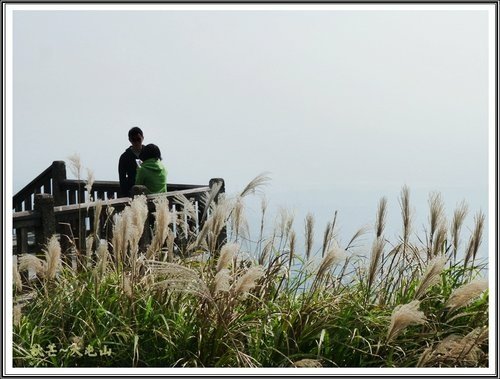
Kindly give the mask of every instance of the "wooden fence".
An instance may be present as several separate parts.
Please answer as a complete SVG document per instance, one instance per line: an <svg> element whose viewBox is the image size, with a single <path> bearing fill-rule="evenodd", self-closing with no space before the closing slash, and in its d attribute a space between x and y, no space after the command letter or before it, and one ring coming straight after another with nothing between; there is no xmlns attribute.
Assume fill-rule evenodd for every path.
<svg viewBox="0 0 500 379"><path fill-rule="evenodd" d="M107 207L113 207L115 214L123 209L133 199L126 197L118 198L119 188L119 181L94 181L90 193L85 189L86 181L82 180L67 179L65 161L54 161L51 165L21 190L13 198L13 227L15 235L14 254L41 252L49 237L55 234L59 234L62 249L65 253L75 245L80 252L85 251L85 239L94 229L97 221L101 232L100 239L112 240L112 227L107 211ZM205 212L204 206L201 197L210 190L220 186L219 190L217 195L225 191L223 179L215 178L209 181L208 185L175 184L169 183L167 197L171 200L177 195L184 195L190 200L197 211L195 219L183 220L191 226L200 228L203 221L201 217ZM102 208L99 220L94 220L95 209L99 198ZM151 212L154 211L153 195L147 195L150 214L149 218L152 220ZM170 205L173 210L181 211L180 205L170 201ZM143 193L145 187L137 186L133 189L136 194Z"/></svg>

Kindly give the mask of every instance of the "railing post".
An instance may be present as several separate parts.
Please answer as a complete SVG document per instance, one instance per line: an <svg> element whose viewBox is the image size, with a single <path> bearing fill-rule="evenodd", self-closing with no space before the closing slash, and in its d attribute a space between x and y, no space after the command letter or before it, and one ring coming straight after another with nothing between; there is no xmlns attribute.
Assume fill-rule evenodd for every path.
<svg viewBox="0 0 500 379"><path fill-rule="evenodd" d="M52 164L52 194L54 198L54 203L56 206L63 205L67 204L66 192L61 187L62 182L67 179L66 172L65 161L54 161Z"/></svg>
<svg viewBox="0 0 500 379"><path fill-rule="evenodd" d="M35 240L37 252L40 252L48 241L51 236L56 233L55 223L54 208L54 199L52 195L48 194L35 194L34 201L34 210L40 213L40 226L35 228Z"/></svg>

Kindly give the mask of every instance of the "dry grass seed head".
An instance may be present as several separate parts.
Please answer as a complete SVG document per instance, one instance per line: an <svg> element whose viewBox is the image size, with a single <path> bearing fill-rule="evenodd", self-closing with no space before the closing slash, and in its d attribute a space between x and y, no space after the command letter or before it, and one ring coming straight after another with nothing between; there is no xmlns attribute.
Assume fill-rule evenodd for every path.
<svg viewBox="0 0 500 379"><path fill-rule="evenodd" d="M440 193L436 192L432 192L429 196L428 202L430 211L429 217L430 231L431 235L433 235L441 224L442 220L444 216L444 204Z"/></svg>
<svg viewBox="0 0 500 379"><path fill-rule="evenodd" d="M201 297L211 299L210 293L205 283L201 278L199 273L189 268L176 263L167 262L152 260L147 260L145 263L149 270L150 274L154 279L155 286L183 293L191 293Z"/></svg>
<svg viewBox="0 0 500 379"><path fill-rule="evenodd" d="M251 180L239 195L239 197L244 197L249 194L251 193L255 193L258 188L264 185L268 184L269 180L270 182L270 177L269 177L267 172L264 172L255 177L252 181Z"/></svg>
<svg viewBox="0 0 500 379"><path fill-rule="evenodd" d="M122 285L122 289L127 297L130 299L134 298L133 297L133 292L132 287L131 280L129 275L125 275L123 276Z"/></svg>
<svg viewBox="0 0 500 379"><path fill-rule="evenodd" d="M244 202L242 197L237 197L235 203L233 210L231 213L231 227L236 236L242 235L247 237L249 234L249 226L246 219L245 214Z"/></svg>
<svg viewBox="0 0 500 379"><path fill-rule="evenodd" d="M217 294L219 292L228 292L230 288L230 281L231 277L230 272L228 269L224 268L217 272L215 276L214 281L214 294Z"/></svg>
<svg viewBox="0 0 500 379"><path fill-rule="evenodd" d="M45 253L46 265L46 277L50 280L55 278L56 274L60 269L62 264L61 257L61 247L56 235L53 235L49 240L46 249Z"/></svg>
<svg viewBox="0 0 500 379"><path fill-rule="evenodd" d="M154 214L155 218L155 222L154 233L151 242L146 254L146 259L151 259L154 255L160 251L165 242L168 237L169 231L169 226L172 222L173 216L169 208L169 202L166 196L161 196L154 199L155 210Z"/></svg>
<svg viewBox="0 0 500 379"><path fill-rule="evenodd" d="M290 268L294 259L295 252L296 238L296 232L293 230L292 229L290 233L289 252L289 266Z"/></svg>
<svg viewBox="0 0 500 379"><path fill-rule="evenodd" d="M483 292L488 289L488 280L484 279L477 279L473 281L460 287L455 289L451 294L445 306L450 308L452 310L465 306L478 296Z"/></svg>
<svg viewBox="0 0 500 379"><path fill-rule="evenodd" d="M388 331L387 340L388 342L398 335L399 333L410 325L418 324L422 324L426 322L425 316L423 312L418 310L420 303L418 300L414 300L407 304L397 306L394 310L391 316L391 323Z"/></svg>
<svg viewBox="0 0 500 379"><path fill-rule="evenodd" d="M229 265L233 260L236 254L236 253L239 249L239 245L235 243L226 243L221 249L219 259L218 257L216 272L220 272L223 269L225 269L229 267Z"/></svg>
<svg viewBox="0 0 500 379"><path fill-rule="evenodd" d="M453 218L451 224L451 232L455 254L456 255L457 248L458 250L460 233L463 223L468 212L468 207L464 200L457 207L454 212Z"/></svg>
<svg viewBox="0 0 500 379"><path fill-rule="evenodd" d="M89 196L89 201L93 200L92 199L92 197L91 190L95 180L94 175L94 171L91 169L87 168L87 184L84 186Z"/></svg>
<svg viewBox="0 0 500 379"><path fill-rule="evenodd" d="M385 228L387 213L387 199L386 197L382 197L379 202L377 213L375 226L376 236L377 238L382 236L384 228Z"/></svg>
<svg viewBox="0 0 500 379"><path fill-rule="evenodd" d="M18 269L18 265L15 261L12 266L13 268L13 281L15 288L16 291L19 292L22 290L22 282L20 274Z"/></svg>
<svg viewBox="0 0 500 379"><path fill-rule="evenodd" d="M109 253L108 248L106 243L101 243L98 247L96 252L97 260L96 268L97 270L99 279L101 279L104 274L107 270L109 258Z"/></svg>
<svg viewBox="0 0 500 379"><path fill-rule="evenodd" d="M306 358L292 363L293 367L297 367L318 368L322 367L321 361L316 359L310 359Z"/></svg>
<svg viewBox="0 0 500 379"><path fill-rule="evenodd" d="M367 280L368 284L368 288L372 288L374 282L377 274L379 271L380 263L382 259L383 252L385 245L385 240L382 238L377 238L374 242L372 246L371 253L370 263L368 271L368 276Z"/></svg>
<svg viewBox="0 0 500 379"><path fill-rule="evenodd" d="M68 157L68 158L70 165L70 169L73 174L73 175L79 179L80 177L82 166L80 156L78 153L75 153Z"/></svg>
<svg viewBox="0 0 500 379"><path fill-rule="evenodd" d="M446 247L445 245L447 241L447 232L448 232L445 218L443 216L441 222L439 226L435 235L432 252L434 256L438 254L443 253L443 255L446 251Z"/></svg>
<svg viewBox="0 0 500 379"><path fill-rule="evenodd" d="M13 306L13 325L15 326L19 326L21 322L22 316L22 305L18 305L18 304Z"/></svg>
<svg viewBox="0 0 500 379"><path fill-rule="evenodd" d="M258 280L264 275L264 269L260 266L252 266L242 275L234 285L234 294L236 298L241 295L244 296L252 289L256 286Z"/></svg>
<svg viewBox="0 0 500 379"><path fill-rule="evenodd" d="M439 282L440 276L447 261L447 257L444 255L439 255L430 260L424 273L421 278L420 283L416 291L415 295L415 299L420 299L424 295L428 288Z"/></svg>
<svg viewBox="0 0 500 379"><path fill-rule="evenodd" d="M402 189L400 194L400 198L399 203L400 201L401 212L403 224L403 237L405 244L408 240L409 236L411 232L413 215L410 206L410 192L409 187L405 185Z"/></svg>
<svg viewBox="0 0 500 379"><path fill-rule="evenodd" d="M34 255L30 254L22 254L18 256L19 268L20 272L26 271L30 271L34 272L38 276L45 277L46 271L46 262L42 260Z"/></svg>
<svg viewBox="0 0 500 379"><path fill-rule="evenodd" d="M214 203L214 207L213 210L204 223L202 229L198 234L195 242L189 245L188 250L190 251L199 247L207 249L214 247L218 237L225 226L230 213L233 208L233 205L231 201L225 197L220 197L217 203Z"/></svg>
<svg viewBox="0 0 500 379"><path fill-rule="evenodd" d="M432 346L426 349L421 356L417 365L418 367L431 366L439 366L443 365L450 366L460 366L477 367L481 358L484 356L481 346L488 338L488 328L484 327L480 327L472 330L470 333L463 337L453 334L446 337L435 346Z"/></svg>
<svg viewBox="0 0 500 379"><path fill-rule="evenodd" d="M307 260L310 256L313 245L314 239L314 216L310 213L309 212L306 216L305 223L305 254Z"/></svg>
<svg viewBox="0 0 500 379"><path fill-rule="evenodd" d="M293 224L294 218L294 217L293 213L289 210L285 208L280 208L279 213L277 217L277 228L281 237L287 238L291 230Z"/></svg>
<svg viewBox="0 0 500 379"><path fill-rule="evenodd" d="M99 234L100 218L100 216L102 211L103 201L97 198L94 210L94 232L96 236Z"/></svg>
<svg viewBox="0 0 500 379"><path fill-rule="evenodd" d="M173 201L176 205L177 204L181 205L182 211L182 212L185 216L189 218L194 219L197 217L197 213L193 203L184 195L183 194L179 194L179 195L174 196Z"/></svg>
<svg viewBox="0 0 500 379"><path fill-rule="evenodd" d="M138 236L137 241L141 236L149 213L147 203L147 199L145 195L139 195L134 197L130 204L131 215L130 219L136 227L137 232Z"/></svg>

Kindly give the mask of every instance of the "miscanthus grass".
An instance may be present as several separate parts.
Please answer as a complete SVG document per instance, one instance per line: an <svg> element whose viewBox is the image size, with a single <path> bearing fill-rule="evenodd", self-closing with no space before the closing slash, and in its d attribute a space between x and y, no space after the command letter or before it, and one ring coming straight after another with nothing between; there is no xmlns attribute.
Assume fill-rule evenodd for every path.
<svg viewBox="0 0 500 379"><path fill-rule="evenodd" d="M61 247L56 236L52 237L40 255L20 255L14 271L13 339L14 365L20 367L368 367L486 367L488 363L488 287L478 253L481 249L484 215L477 212L468 244L459 243L468 211L465 203L459 204L450 223L446 222L443 199L436 193L429 197L429 224L422 239L415 231L409 188L404 187L399 198L402 222L401 237L391 242L385 234L388 200L383 197L376 209L370 242L360 243L370 232L362 227L344 245L339 236L337 211L324 229L320 248L314 253L314 232L318 227L311 212L302 220L296 220L292 213L284 209L279 212L274 228L267 234L267 200L262 200L260 229L253 245L245 216L245 197L258 193L269 177L261 175L235 196L219 193L217 186L202 199L206 210L200 215L187 198L157 198L149 215L145 196L137 196L119 213L101 203L96 211L113 224L110 242L103 244L104 232L96 228L87 238L86 262L77 270L63 263ZM143 233L151 233L148 245L143 243ZM300 234L304 237L304 244L298 243Z"/></svg>

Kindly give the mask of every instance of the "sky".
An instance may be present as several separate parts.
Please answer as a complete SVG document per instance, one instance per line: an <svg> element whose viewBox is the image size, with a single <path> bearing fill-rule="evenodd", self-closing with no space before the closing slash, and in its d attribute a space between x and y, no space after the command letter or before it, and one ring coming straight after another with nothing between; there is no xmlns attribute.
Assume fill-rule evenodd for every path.
<svg viewBox="0 0 500 379"><path fill-rule="evenodd" d="M155 143L161 148L170 183L207 184L212 177L224 177L228 194L238 192L259 173L268 172L272 182L262 189L272 209L289 208L295 215L297 232L302 232L304 215L311 212L320 231L337 211L341 237L346 242L360 226L373 224L379 198L388 197L390 223L396 229L400 227L398 195L404 185L408 186L417 216L416 230L426 222L428 197L431 192L441 192L449 218L458 202L464 200L470 205L469 225L479 209L489 215L489 174L491 170L491 99L489 71L491 45L488 12L485 7L423 6L372 9L360 6L289 9L285 6L271 9L256 5L248 10L211 9L159 10L127 10L108 6L107 10L17 10L13 12L12 57L12 189L14 194L52 163L78 153L84 166L93 170L96 180L118 180L118 156L128 147L127 130L136 125L144 130L145 143ZM247 213L250 220L257 220L261 198L249 199Z"/></svg>

